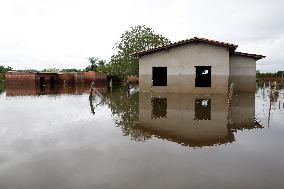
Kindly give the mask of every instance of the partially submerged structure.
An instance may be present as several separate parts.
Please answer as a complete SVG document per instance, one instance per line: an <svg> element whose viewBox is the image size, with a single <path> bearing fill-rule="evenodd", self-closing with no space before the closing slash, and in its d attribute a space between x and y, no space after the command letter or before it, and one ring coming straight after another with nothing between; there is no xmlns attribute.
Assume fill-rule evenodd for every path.
<svg viewBox="0 0 284 189"><path fill-rule="evenodd" d="M226 94L199 95L193 94L181 94L165 93L161 94L153 93L139 93L139 122L140 126L135 128L140 130L142 135L151 136L181 144L187 146L194 147L213 146L235 142L235 132L242 130L262 129L264 127L255 120L255 102L254 93L243 93L233 98L235 98L229 109L227 102Z"/></svg>
<svg viewBox="0 0 284 189"><path fill-rule="evenodd" d="M73 94L82 93L82 91L89 91L84 89L89 89L92 82L95 82L96 87L100 87L106 86L107 77L106 74L102 74L97 72L82 72L60 73L38 72L16 71L9 71L5 73L5 87L7 96L28 95L54 94L60 94L71 93Z"/></svg>
<svg viewBox="0 0 284 189"><path fill-rule="evenodd" d="M234 44L194 37L190 39L172 43L152 49L133 53L132 55L139 57L139 87L142 92L147 92L151 91L156 92L194 93L228 93L228 86L233 82L235 87L234 91L243 92L248 92L255 91L256 71L256 61L265 57L261 55L236 52L238 46Z"/></svg>

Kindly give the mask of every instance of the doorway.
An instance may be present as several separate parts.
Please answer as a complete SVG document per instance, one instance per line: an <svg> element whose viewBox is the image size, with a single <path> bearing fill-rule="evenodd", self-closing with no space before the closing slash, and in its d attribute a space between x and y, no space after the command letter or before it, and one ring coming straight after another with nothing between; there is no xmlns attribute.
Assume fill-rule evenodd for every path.
<svg viewBox="0 0 284 189"><path fill-rule="evenodd" d="M153 67L152 70L152 78L153 86L167 86L167 67Z"/></svg>
<svg viewBox="0 0 284 189"><path fill-rule="evenodd" d="M50 77L50 89L53 90L54 89L55 81L54 77Z"/></svg>
<svg viewBox="0 0 284 189"><path fill-rule="evenodd" d="M40 77L40 86L43 87L45 86L45 78L44 77Z"/></svg>
<svg viewBox="0 0 284 189"><path fill-rule="evenodd" d="M195 85L195 87L211 87L211 66L195 66L196 70Z"/></svg>
<svg viewBox="0 0 284 189"><path fill-rule="evenodd" d="M45 90L45 78L44 77L40 77L40 93L43 94L44 94Z"/></svg>

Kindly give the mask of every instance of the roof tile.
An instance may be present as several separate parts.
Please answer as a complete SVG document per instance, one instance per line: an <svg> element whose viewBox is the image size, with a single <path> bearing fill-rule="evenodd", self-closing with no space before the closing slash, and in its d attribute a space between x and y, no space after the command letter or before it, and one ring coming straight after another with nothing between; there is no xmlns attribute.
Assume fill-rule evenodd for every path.
<svg viewBox="0 0 284 189"><path fill-rule="evenodd" d="M231 51L233 51L239 46L234 44L222 42L214 40L210 40L210 39L194 37L194 38L183 40L177 42L171 43L164 45L162 45L152 49L135 52L130 55L133 56L137 56L139 57L156 52L163 50L190 43L196 42L200 42L212 44L226 47Z"/></svg>

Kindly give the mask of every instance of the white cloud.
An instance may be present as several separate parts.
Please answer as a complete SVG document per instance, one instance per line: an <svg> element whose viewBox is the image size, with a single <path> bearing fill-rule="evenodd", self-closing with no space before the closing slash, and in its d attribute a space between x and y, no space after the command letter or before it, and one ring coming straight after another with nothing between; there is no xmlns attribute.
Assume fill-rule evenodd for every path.
<svg viewBox="0 0 284 189"><path fill-rule="evenodd" d="M94 56L109 60L114 51L112 48L123 32L131 26L139 24L144 24L174 41L180 40L194 36L201 36L236 43L242 51L267 55L267 58L260 62L257 67L262 71L269 71L284 70L282 63L284 56L280 51L284 48L283 38L284 34L284 2L275 0L270 1L244 0L235 1L227 0L205 0L201 1L193 0L159 0L155 1L147 0L140 0L136 1L126 0L118 1L112 0L97 1L91 0L14 0L12 1L0 1L0 21L1 25L0 36L0 65L11 66L18 69L32 68L39 69L49 67L68 68L83 68L87 66L87 57Z"/></svg>

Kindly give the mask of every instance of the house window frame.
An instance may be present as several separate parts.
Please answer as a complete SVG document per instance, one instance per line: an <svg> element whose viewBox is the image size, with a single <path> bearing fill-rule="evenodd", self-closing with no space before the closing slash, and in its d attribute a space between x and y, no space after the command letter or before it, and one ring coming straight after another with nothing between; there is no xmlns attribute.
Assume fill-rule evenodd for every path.
<svg viewBox="0 0 284 189"><path fill-rule="evenodd" d="M168 86L168 67L166 66L153 66L152 69L152 86L155 87L164 87ZM166 71L165 75L166 73L165 79L166 79L163 85L159 84L161 85L157 84L155 84L154 77L154 69L160 69L158 68L163 69L167 70Z"/></svg>
<svg viewBox="0 0 284 189"><path fill-rule="evenodd" d="M195 66L195 88L211 88L212 86L212 66ZM210 72L206 74L210 74L210 84L209 82L208 86L201 86L203 85L198 82L197 81L197 70L198 68L202 68L203 67L204 69L208 69L209 71Z"/></svg>

